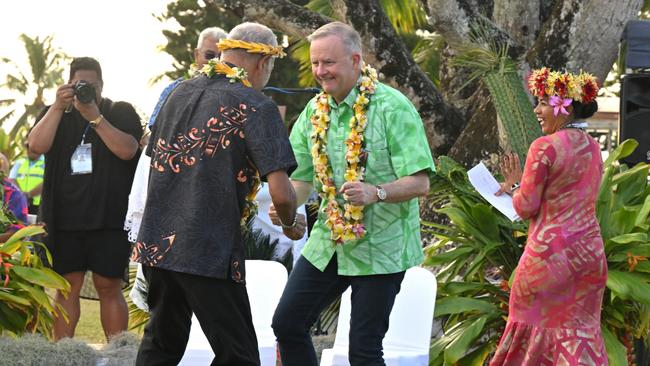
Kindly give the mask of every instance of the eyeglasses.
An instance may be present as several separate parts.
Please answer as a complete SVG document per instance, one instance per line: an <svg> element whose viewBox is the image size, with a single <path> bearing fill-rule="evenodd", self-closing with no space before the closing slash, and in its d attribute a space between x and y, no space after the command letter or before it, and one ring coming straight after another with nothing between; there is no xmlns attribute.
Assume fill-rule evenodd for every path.
<svg viewBox="0 0 650 366"><path fill-rule="evenodd" d="M213 51L207 51L203 54L205 59L208 60L216 58L220 55L219 54Z"/></svg>

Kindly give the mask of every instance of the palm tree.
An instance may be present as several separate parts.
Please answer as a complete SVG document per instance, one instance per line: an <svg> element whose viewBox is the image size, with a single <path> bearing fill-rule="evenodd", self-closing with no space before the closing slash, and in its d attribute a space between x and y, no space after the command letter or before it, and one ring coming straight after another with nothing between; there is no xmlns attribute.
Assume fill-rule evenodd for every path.
<svg viewBox="0 0 650 366"><path fill-rule="evenodd" d="M33 96L32 100L24 105L24 111L7 134L9 144L0 144L0 149L10 159L21 153L24 140L29 129L29 122L45 107L44 92L63 84L63 77L64 63L69 57L59 49L52 45L53 35L47 36L41 40L37 35L34 39L22 33L19 38L24 44L30 65L29 72L25 72L16 62L5 57L0 59L4 63L14 68L14 72L7 75L5 83L0 86L8 89L22 96ZM19 110L15 107L0 118L0 128ZM17 99L9 99L0 101L1 105L15 104Z"/></svg>

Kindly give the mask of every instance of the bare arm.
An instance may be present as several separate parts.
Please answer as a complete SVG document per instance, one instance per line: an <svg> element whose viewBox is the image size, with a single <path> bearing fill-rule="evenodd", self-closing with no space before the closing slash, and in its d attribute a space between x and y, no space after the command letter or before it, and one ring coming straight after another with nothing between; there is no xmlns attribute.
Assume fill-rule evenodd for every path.
<svg viewBox="0 0 650 366"><path fill-rule="evenodd" d="M55 103L51 106L43 117L32 130L28 138L30 150L36 153L43 154L48 152L51 148L53 141L64 111L69 104L73 103L75 108L79 111L83 118L89 121L95 120L101 115L97 105L94 101L90 103L86 104L78 102L74 97L73 88L71 84L66 84L58 88ZM132 136L116 128L103 117L95 131L112 153L122 160L131 160L135 155L138 148L138 141Z"/></svg>
<svg viewBox="0 0 650 366"><path fill-rule="evenodd" d="M29 147L30 151L40 154L44 154L48 152L51 147L64 111L73 101L74 92L71 84L64 84L57 89L55 102L47 111L45 115L38 122L31 131L28 137Z"/></svg>
<svg viewBox="0 0 650 366"><path fill-rule="evenodd" d="M312 183L304 181L290 180L296 193L296 197L297 205L300 206L304 205L307 200L313 191L313 187Z"/></svg>
<svg viewBox="0 0 650 366"><path fill-rule="evenodd" d="M139 147L138 141L131 135L120 130L113 126L103 115L95 130L98 135L112 153L122 160L131 160L135 155ZM84 119L91 121L96 119L101 116L99 109L94 102L86 104L81 103L75 100L74 103L75 107L80 113Z"/></svg>
<svg viewBox="0 0 650 366"><path fill-rule="evenodd" d="M382 188L386 191L386 198L384 202L393 203L397 203L409 200L418 197L426 195L429 190L429 179L426 171L421 171L412 175L406 176L389 183L381 184ZM354 205L363 206L378 202L377 190L376 186L362 182L345 182L339 191L343 193L347 201Z"/></svg>

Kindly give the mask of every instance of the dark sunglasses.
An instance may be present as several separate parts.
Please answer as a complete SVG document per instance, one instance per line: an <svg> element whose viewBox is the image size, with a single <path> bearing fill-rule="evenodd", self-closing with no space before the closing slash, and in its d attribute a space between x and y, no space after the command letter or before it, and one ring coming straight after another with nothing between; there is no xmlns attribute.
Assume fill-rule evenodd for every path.
<svg viewBox="0 0 650 366"><path fill-rule="evenodd" d="M213 51L206 51L204 54L204 58L208 60L216 58L220 55L219 54Z"/></svg>

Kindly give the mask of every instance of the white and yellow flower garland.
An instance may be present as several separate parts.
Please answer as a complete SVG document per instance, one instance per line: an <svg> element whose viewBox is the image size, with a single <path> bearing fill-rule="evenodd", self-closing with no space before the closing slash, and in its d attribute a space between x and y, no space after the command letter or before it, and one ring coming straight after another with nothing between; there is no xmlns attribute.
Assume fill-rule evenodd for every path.
<svg viewBox="0 0 650 366"><path fill-rule="evenodd" d="M217 74L223 74L229 79L231 83L240 82L247 87L251 87L252 85L247 78L247 72L242 68L229 66L226 62L216 59L212 59L199 70L199 72L211 77Z"/></svg>
<svg viewBox="0 0 650 366"><path fill-rule="evenodd" d="M209 77L212 77L217 74L222 74L229 78L231 83L233 83L237 81L248 87L251 87L251 83L247 80L247 72L242 68L229 66L228 64L220 60L212 59L198 71ZM259 171L256 168L251 178L253 182L250 193L246 197L246 201L242 211L240 223L241 227L245 227L248 218L257 213L258 204L256 198L258 192L261 184L261 180L259 175Z"/></svg>
<svg viewBox="0 0 650 366"><path fill-rule="evenodd" d="M359 239L365 236L366 230L363 221L363 206L356 206L345 202L343 212L336 198L337 191L327 153L327 133L330 121L330 107L327 93L321 92L316 98L315 105L316 109L310 120L313 127L311 137L312 145L311 152L316 178L321 184L320 197L327 202L324 212L327 216L326 225L331 231L331 239L338 244ZM375 91L377 84L377 71L366 64L362 69L360 81L357 86L359 93L353 106L353 117L349 120L350 132L345 142L347 149L345 156L346 162L346 171L344 176L345 182L354 182L363 181L365 173L365 162L361 157L367 120L366 113L369 107L370 97Z"/></svg>

